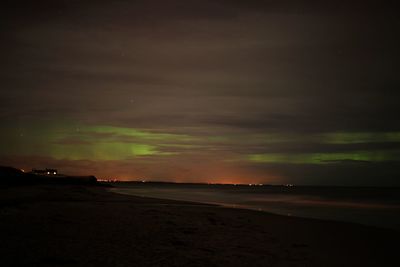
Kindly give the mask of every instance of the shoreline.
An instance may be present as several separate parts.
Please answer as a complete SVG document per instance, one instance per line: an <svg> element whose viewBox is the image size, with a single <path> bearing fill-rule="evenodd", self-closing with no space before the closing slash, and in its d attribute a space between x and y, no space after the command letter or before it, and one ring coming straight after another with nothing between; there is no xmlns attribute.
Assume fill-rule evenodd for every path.
<svg viewBox="0 0 400 267"><path fill-rule="evenodd" d="M379 224L365 221L349 220L337 218L329 218L315 214L310 213L309 215L294 214L290 212L286 213L282 211L276 210L267 209L263 207L252 206L243 204L227 203L211 201L205 201L189 199L181 198L177 198L165 196L147 196L134 191L131 191L129 187L114 186L112 185L109 189L110 192L123 195L140 197L149 198L154 198L162 200L170 200L177 201L190 202L202 204L207 205L214 205L226 208L250 210L255 211L287 217L291 217L317 220L337 222L340 223L348 223L352 224L396 231L400 233L400 226ZM357 203L353 203L349 202L354 206L358 207L363 204ZM394 207L398 209L398 206L389 207L383 206L387 209L391 209ZM373 204L369 204L369 206L373 206ZM381 207L377 203L376 207L377 206Z"/></svg>
<svg viewBox="0 0 400 267"><path fill-rule="evenodd" d="M267 212L210 205L199 203L141 197L110 192L109 188L77 185L42 185L38 186L0 188L0 233L3 242L0 246L3 266L133 266L180 266L357 266L395 266L400 262L395 256L400 235L397 231L355 224L280 215Z"/></svg>

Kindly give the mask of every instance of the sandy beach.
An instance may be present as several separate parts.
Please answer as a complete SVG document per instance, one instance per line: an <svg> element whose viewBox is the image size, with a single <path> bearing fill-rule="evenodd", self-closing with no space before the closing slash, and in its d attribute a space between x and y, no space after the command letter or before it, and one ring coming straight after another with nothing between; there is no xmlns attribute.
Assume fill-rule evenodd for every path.
<svg viewBox="0 0 400 267"><path fill-rule="evenodd" d="M399 266L400 262L397 255L400 234L395 231L352 224L282 216L256 211L232 209L200 204L122 195L110 192L106 187L74 185L37 185L35 186L4 186L0 188L0 246L1 266Z"/></svg>

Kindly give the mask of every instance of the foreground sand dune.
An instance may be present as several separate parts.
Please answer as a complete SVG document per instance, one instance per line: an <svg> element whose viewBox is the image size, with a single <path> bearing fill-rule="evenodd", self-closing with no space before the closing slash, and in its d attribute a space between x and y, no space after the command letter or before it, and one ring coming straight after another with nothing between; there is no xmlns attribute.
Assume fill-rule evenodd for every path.
<svg viewBox="0 0 400 267"><path fill-rule="evenodd" d="M0 187L0 246L1 266L225 266L400 266L400 262L396 254L400 240L399 232L352 224L281 216L246 210L231 209L193 203L127 196L109 192L106 188L93 186L69 185Z"/></svg>

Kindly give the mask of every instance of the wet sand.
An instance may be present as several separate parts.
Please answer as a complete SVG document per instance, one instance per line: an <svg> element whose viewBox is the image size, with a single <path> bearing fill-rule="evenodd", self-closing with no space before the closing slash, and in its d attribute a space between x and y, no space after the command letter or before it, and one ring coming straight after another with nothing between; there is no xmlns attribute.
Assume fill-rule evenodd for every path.
<svg viewBox="0 0 400 267"><path fill-rule="evenodd" d="M110 192L104 187L72 185L37 185L32 186L0 187L0 246L1 266L208 266L365 266L400 266L399 258L397 254L400 243L400 232L353 224L282 216L256 211L233 209L201 204L122 195Z"/></svg>

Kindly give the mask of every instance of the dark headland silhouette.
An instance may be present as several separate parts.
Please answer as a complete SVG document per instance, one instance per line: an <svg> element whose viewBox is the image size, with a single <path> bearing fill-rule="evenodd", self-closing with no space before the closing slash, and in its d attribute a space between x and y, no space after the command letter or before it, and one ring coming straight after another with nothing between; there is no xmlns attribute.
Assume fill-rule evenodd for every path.
<svg viewBox="0 0 400 267"><path fill-rule="evenodd" d="M96 176L72 176L59 174L55 175L46 175L46 173L41 173L36 171L30 172L25 172L19 169L11 167L4 166L0 166L0 184L7 185L24 185L47 184L66 184L89 185L99 185Z"/></svg>

